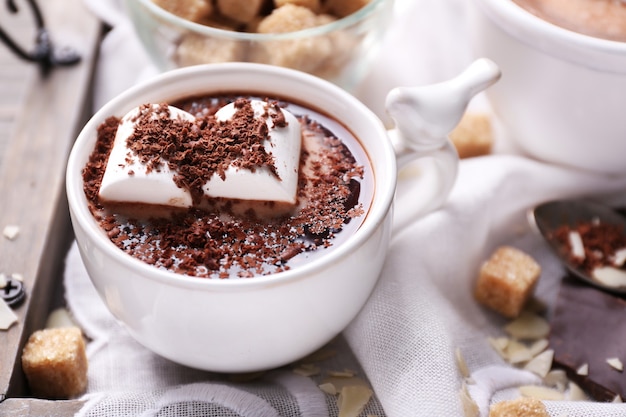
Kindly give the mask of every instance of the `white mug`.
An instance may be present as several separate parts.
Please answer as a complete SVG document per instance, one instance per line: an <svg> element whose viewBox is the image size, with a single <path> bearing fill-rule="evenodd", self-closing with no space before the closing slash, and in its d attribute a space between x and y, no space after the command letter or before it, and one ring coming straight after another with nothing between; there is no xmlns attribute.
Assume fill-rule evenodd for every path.
<svg viewBox="0 0 626 417"><path fill-rule="evenodd" d="M80 254L95 288L115 317L121 321L136 340L159 355L190 367L219 372L250 372L284 365L303 357L324 345L344 329L367 301L380 275L392 230L392 206L396 187L398 158L402 162L424 155L432 156L440 163L436 174L440 180L435 192L416 209L422 214L435 209L444 202L455 180L459 157L446 136L460 118L471 96L494 82L499 76L499 69L491 61L479 60L458 77L446 83L425 88L395 90L389 95L388 106L399 127L394 135L400 147L394 150L381 121L364 105L347 92L328 82L304 73L277 67L244 63L217 64L173 70L123 93L101 108L83 128L72 150L67 167L67 193L73 227ZM317 259L283 272L246 279L201 279L177 274L150 266L120 250L109 240L88 209L81 173L95 144L97 127L109 116L122 116L132 108L145 103L159 103L187 97L230 91L263 93L320 108L339 121L356 136L367 153L374 171L375 189L370 209L358 230L332 251Z"/></svg>
<svg viewBox="0 0 626 417"><path fill-rule="evenodd" d="M522 151L534 158L551 163L607 174L626 174L626 164L624 160L626 153L626 43L592 37L562 28L537 17L510 0L473 0L472 5L471 36L475 55L493 60L502 70L502 80L486 94L507 138Z"/></svg>

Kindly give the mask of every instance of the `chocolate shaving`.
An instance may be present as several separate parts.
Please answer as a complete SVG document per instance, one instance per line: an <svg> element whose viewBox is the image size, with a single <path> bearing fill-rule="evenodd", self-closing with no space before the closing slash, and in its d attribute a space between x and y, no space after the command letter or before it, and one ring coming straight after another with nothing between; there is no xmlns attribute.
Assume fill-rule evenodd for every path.
<svg viewBox="0 0 626 417"><path fill-rule="evenodd" d="M196 123L180 120L170 121L166 104L161 105L156 119L146 111L139 116L140 126L132 138L132 149L154 169L159 169L166 163L179 174L177 181L194 192L194 206L189 209L146 207L129 204L104 204L97 196L119 120L112 117L99 128L96 147L83 173L85 191L92 212L113 243L129 254L151 265L187 275L211 278L251 277L288 270L299 262L305 262L307 254L332 246L337 236L353 218L363 218L365 211L359 197L365 174L364 167L358 163L344 142L325 127L305 116L298 116L305 139L301 155L298 186L299 206L276 216L277 204L273 202L247 202L199 196L200 185L215 172L223 174L230 163L256 170L274 163L271 154L256 151L265 137L267 125L252 121L249 100L228 96L190 99L175 105L196 116ZM238 110L234 123L219 123L214 116L217 109L234 99ZM270 101L268 115L278 127L286 123L276 101ZM320 147L313 152L304 144L316 142ZM251 146L253 156L247 151Z"/></svg>
<svg viewBox="0 0 626 417"><path fill-rule="evenodd" d="M563 253L572 264L580 268L590 274L597 267L612 265L611 258L617 250L626 248L626 235L621 225L597 222L580 222L575 226L563 225L556 229L550 234L549 238L556 240L563 249ZM585 254L584 258L580 258L574 255L570 246L569 239L569 233L573 231L577 232L580 236L582 240Z"/></svg>
<svg viewBox="0 0 626 417"><path fill-rule="evenodd" d="M240 98L233 102L237 111L231 120L219 121L212 115L193 122L179 118L171 120L168 105L161 103L156 111L148 104L141 106L139 114L134 120L135 124L134 132L127 138L127 146L147 167L146 172L160 169L163 164L167 164L170 170L175 173L174 180L178 186L189 190L195 203L200 202L204 194L203 187L215 173L224 180L226 176L226 170L231 166L240 169L246 169L252 172L265 167L279 179L273 155L265 149L264 144L269 138L269 130L265 119L270 118L276 127L285 127L287 123L282 113L276 104L268 105L272 111L263 115L260 119L255 117L253 108L249 99Z"/></svg>

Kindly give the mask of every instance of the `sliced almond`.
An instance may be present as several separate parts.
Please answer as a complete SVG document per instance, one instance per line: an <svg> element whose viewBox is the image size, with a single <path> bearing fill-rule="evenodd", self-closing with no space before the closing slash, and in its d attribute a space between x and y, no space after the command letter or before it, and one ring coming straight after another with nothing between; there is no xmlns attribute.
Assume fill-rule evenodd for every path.
<svg viewBox="0 0 626 417"><path fill-rule="evenodd" d="M470 375L469 369L460 349L461 348L457 348L455 352L455 355L457 366L463 378L468 378Z"/></svg>
<svg viewBox="0 0 626 417"><path fill-rule="evenodd" d="M319 385L318 386L321 390L327 394L331 395L335 395L339 394L334 384L327 382L328 383L323 383Z"/></svg>
<svg viewBox="0 0 626 417"><path fill-rule="evenodd" d="M526 311L523 311L518 318L507 324L504 329L509 335L518 340L535 340L545 338L549 332L549 323L542 317L534 313Z"/></svg>
<svg viewBox="0 0 626 417"><path fill-rule="evenodd" d="M511 340L507 346L505 353L507 357L508 362L512 364L518 364L526 362L532 359L533 355L527 346L515 340Z"/></svg>
<svg viewBox="0 0 626 417"><path fill-rule="evenodd" d="M23 282L24 279L22 274L18 273L12 273L11 276L13 279L18 281Z"/></svg>
<svg viewBox="0 0 626 417"><path fill-rule="evenodd" d="M606 361L611 367L621 372L622 370L623 372L623 364L620 359L615 357L616 358L607 358Z"/></svg>
<svg viewBox="0 0 626 417"><path fill-rule="evenodd" d="M355 385L356 386L346 386L342 388L337 400L339 411L338 417L357 417L365 407L369 401L373 393L373 391L367 387Z"/></svg>
<svg viewBox="0 0 626 417"><path fill-rule="evenodd" d="M465 417L479 417L480 413L479 407L476 403L471 397L467 388L467 384L463 383L460 391L459 392L460 399L464 414Z"/></svg>
<svg viewBox="0 0 626 417"><path fill-rule="evenodd" d="M578 231L573 230L568 233L568 240L570 247L570 252L573 257L580 259L585 259L585 251L584 246L581 235Z"/></svg>
<svg viewBox="0 0 626 417"><path fill-rule="evenodd" d="M547 375L551 368L554 355L554 351L550 349L541 353L535 357L524 366L524 369L532 372L542 377L543 379Z"/></svg>
<svg viewBox="0 0 626 417"><path fill-rule="evenodd" d="M548 339L543 338L535 341L529 346L529 349L533 357L536 356L545 350L549 345L549 343Z"/></svg>
<svg viewBox="0 0 626 417"><path fill-rule="evenodd" d="M4 273L0 273L0 289L2 289L6 287L7 285L7 278L5 274Z"/></svg>
<svg viewBox="0 0 626 417"><path fill-rule="evenodd" d="M626 287L626 271L614 267L608 266L594 268L591 274L593 279L594 279L600 283L613 288Z"/></svg>
<svg viewBox="0 0 626 417"><path fill-rule="evenodd" d="M493 348L503 359L508 360L505 352L507 347L510 340L509 338L503 337L495 338L489 337L488 340L489 343Z"/></svg>
<svg viewBox="0 0 626 417"><path fill-rule="evenodd" d="M550 371L543 379L544 384L551 387L555 388L560 391L564 391L567 386L569 381L567 375L565 371L561 369L555 369Z"/></svg>
<svg viewBox="0 0 626 417"><path fill-rule="evenodd" d="M7 304L4 300L0 298L0 330L7 330L14 324L18 321L18 318L13 311Z"/></svg>
<svg viewBox="0 0 626 417"><path fill-rule="evenodd" d="M622 248L614 252L612 258L612 262L614 266L619 267L623 266L626 262L626 248Z"/></svg>
<svg viewBox="0 0 626 417"><path fill-rule="evenodd" d="M9 240L13 240L18 236L19 232L20 231L19 226L13 225L8 225L4 227L3 232L4 237L8 239Z"/></svg>
<svg viewBox="0 0 626 417"><path fill-rule="evenodd" d="M71 327L76 325L67 309L61 307L54 310L49 314L46 321L45 328L50 328Z"/></svg>
<svg viewBox="0 0 626 417"><path fill-rule="evenodd" d="M588 374L589 368L587 363L586 363L577 368L576 373L579 375L583 376L587 376Z"/></svg>
<svg viewBox="0 0 626 417"><path fill-rule="evenodd" d="M586 401L589 399L588 398L584 391L576 384L570 381L569 384L569 390L568 399L571 401Z"/></svg>
<svg viewBox="0 0 626 417"><path fill-rule="evenodd" d="M565 399L565 395L563 393L551 388L540 386L528 385L526 386L520 386L519 389L520 393L524 396L534 398L541 400L561 400Z"/></svg>

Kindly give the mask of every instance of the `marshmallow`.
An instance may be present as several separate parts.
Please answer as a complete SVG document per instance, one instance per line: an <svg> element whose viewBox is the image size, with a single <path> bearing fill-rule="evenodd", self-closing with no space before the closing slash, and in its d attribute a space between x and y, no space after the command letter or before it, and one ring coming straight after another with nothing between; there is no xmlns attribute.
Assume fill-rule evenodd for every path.
<svg viewBox="0 0 626 417"><path fill-rule="evenodd" d="M294 115L280 108L288 124L282 128L274 126L272 119L265 116L273 111L266 102L258 100L250 100L257 119L263 118L269 129L269 134L263 145L265 152L272 154L277 176L266 167L259 167L253 171L231 165L226 171L223 180L216 172L203 187L206 196L246 200L274 201L295 204L296 199L301 142L300 124ZM174 181L175 172L171 171L167 164L163 164L158 170L149 170L127 146L127 139L134 133L134 125L140 110L136 107L124 116L119 125L100 188L100 196L103 200L121 202L142 203L178 207L191 207L192 199L189 190L178 187ZM232 102L215 113L218 121L225 121L232 119L237 110ZM174 107L168 106L171 119L195 120L195 116ZM153 103L152 108L156 111L160 106Z"/></svg>

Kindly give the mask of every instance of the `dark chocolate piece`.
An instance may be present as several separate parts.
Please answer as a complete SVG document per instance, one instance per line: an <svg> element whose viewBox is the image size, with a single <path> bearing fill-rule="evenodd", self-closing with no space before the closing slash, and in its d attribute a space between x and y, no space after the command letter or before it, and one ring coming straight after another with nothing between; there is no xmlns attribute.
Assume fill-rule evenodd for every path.
<svg viewBox="0 0 626 417"><path fill-rule="evenodd" d="M599 401L611 401L619 394L622 399L626 399L626 373L610 366L606 360L610 358L618 358L626 364L626 300L617 296L609 294L590 286L579 283L568 277L563 279L555 310L551 322L550 345L554 351L554 366L565 369L569 378L586 391L590 396ZM577 369L588 363L588 376L578 375Z"/></svg>

